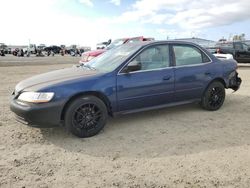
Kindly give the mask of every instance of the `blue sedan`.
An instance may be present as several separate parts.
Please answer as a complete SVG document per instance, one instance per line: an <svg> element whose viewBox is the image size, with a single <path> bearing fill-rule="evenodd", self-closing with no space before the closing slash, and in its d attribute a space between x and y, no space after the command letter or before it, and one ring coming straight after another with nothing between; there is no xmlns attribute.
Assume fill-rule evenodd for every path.
<svg viewBox="0 0 250 188"><path fill-rule="evenodd" d="M16 114L17 120L25 124L35 127L50 127L63 125L75 135L79 137L89 137L95 135L103 128L106 123L108 115L114 116L120 114L125 114L142 111L196 102L200 104L204 109L212 111L217 110L222 106L225 98L225 89L231 88L235 91L239 89L241 82L237 72L237 63L233 60L220 60L204 49L196 44L180 41L153 41L155 42L134 43L126 44L108 51L87 63L82 65L55 71L35 76L18 83L13 93L10 108Z"/></svg>

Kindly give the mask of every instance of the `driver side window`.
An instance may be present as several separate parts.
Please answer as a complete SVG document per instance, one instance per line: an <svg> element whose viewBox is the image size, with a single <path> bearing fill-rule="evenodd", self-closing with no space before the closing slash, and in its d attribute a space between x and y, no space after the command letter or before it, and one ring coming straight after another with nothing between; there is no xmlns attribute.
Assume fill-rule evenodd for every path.
<svg viewBox="0 0 250 188"><path fill-rule="evenodd" d="M169 53L169 46L167 45L156 45L158 46L153 46L148 48L144 50L131 61L128 65L133 65L137 64L140 65L140 70L138 70L136 71L151 70L165 68L170 66Z"/></svg>

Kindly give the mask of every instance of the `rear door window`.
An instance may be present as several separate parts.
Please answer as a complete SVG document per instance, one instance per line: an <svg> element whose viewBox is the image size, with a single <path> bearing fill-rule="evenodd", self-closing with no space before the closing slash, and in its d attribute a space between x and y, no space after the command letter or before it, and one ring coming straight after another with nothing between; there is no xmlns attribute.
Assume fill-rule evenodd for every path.
<svg viewBox="0 0 250 188"><path fill-rule="evenodd" d="M203 63L206 58L206 60L205 62L208 62L208 57L207 57L204 59L204 55L206 56L205 54L201 54L203 53L197 48L193 46L187 45L174 45L173 48L174 53L175 57L176 66L191 65L199 64Z"/></svg>

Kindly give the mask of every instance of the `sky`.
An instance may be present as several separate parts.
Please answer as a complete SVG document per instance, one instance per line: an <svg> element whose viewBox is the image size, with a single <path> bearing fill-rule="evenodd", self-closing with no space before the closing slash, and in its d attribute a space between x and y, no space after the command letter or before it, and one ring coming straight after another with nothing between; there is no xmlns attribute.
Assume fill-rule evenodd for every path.
<svg viewBox="0 0 250 188"><path fill-rule="evenodd" d="M142 36L147 37L152 37L158 40L181 38L198 37L213 40L217 40L223 37L228 38L233 35L238 34L245 33L247 39L250 39L250 0L185 0L81 0L0 0L0 15L1 19L0 36L0 43L4 43L8 45L27 45L29 42L34 44L59 45L70 45L74 44L82 46L88 46L95 47L96 43L118 38Z"/></svg>

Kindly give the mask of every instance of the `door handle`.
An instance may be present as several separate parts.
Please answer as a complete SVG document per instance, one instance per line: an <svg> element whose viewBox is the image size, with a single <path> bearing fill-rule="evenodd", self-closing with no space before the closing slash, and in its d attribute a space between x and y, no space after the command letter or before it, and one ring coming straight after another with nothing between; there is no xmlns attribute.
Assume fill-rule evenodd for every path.
<svg viewBox="0 0 250 188"><path fill-rule="evenodd" d="M208 76L212 74L209 72L205 72L205 76L206 75Z"/></svg>
<svg viewBox="0 0 250 188"><path fill-rule="evenodd" d="M172 76L168 75L169 76L165 76L164 75L163 80L167 80L166 81L171 79Z"/></svg>

